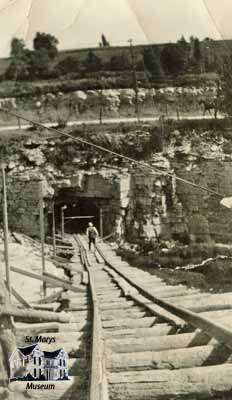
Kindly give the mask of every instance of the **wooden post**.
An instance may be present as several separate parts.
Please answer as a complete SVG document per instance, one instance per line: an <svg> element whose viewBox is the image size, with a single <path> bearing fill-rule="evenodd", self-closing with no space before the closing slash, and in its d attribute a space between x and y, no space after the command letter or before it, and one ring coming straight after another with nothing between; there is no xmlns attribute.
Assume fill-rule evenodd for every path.
<svg viewBox="0 0 232 400"><path fill-rule="evenodd" d="M63 240L64 238L64 211L62 206L61 208L61 236Z"/></svg>
<svg viewBox="0 0 232 400"><path fill-rule="evenodd" d="M100 212L99 210L100 218L100 236L102 239L103 235L103 211L101 207L100 208Z"/></svg>
<svg viewBox="0 0 232 400"><path fill-rule="evenodd" d="M21 129L21 121L19 117L17 118L18 122L18 128Z"/></svg>
<svg viewBox="0 0 232 400"><path fill-rule="evenodd" d="M45 253L44 248L45 238L44 219L44 210L43 193L43 189L42 180L40 183L40 199L39 203L40 215L40 228L41 246L41 251L42 269L42 275L44 274L45 270ZM43 282L43 292L44 298L46 295L46 284L47 283Z"/></svg>
<svg viewBox="0 0 232 400"><path fill-rule="evenodd" d="M64 238L64 233L65 235L64 226L64 210L67 209L67 205L65 205L61 207L61 236L63 240Z"/></svg>
<svg viewBox="0 0 232 400"><path fill-rule="evenodd" d="M9 292L9 300L11 297L11 286L10 271L9 260L8 239L8 223L7 202L6 182L5 175L5 168L4 164L1 164L2 173L3 193L3 215L4 235L4 254L5 262L6 276L6 280L7 288Z"/></svg>
<svg viewBox="0 0 232 400"><path fill-rule="evenodd" d="M99 119L99 124L102 125L103 113L103 97L104 81L104 77L101 77L101 83L100 98L100 104Z"/></svg>
<svg viewBox="0 0 232 400"><path fill-rule="evenodd" d="M139 120L139 114L138 97L138 85L136 73L135 58L134 54L133 41L132 39L129 40L130 46L131 57L132 63L133 79L135 95L135 113L137 117L138 122Z"/></svg>
<svg viewBox="0 0 232 400"><path fill-rule="evenodd" d="M102 103L100 106L99 119L99 124L102 125Z"/></svg>
<svg viewBox="0 0 232 400"><path fill-rule="evenodd" d="M160 131L161 135L162 149L163 150L164 150L164 146L165 132L164 120L164 116L162 114L159 119L160 122L161 132Z"/></svg>
<svg viewBox="0 0 232 400"><path fill-rule="evenodd" d="M56 255L56 231L55 214L55 205L53 200L52 207L52 227L53 243L53 253L55 257Z"/></svg>
<svg viewBox="0 0 232 400"><path fill-rule="evenodd" d="M176 108L176 112L178 122L180 119L179 107L177 103Z"/></svg>

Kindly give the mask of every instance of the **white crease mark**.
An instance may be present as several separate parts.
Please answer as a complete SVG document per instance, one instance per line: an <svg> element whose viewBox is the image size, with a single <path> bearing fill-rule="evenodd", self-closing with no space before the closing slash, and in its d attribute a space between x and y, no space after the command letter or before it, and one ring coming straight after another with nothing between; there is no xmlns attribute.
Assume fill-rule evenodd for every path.
<svg viewBox="0 0 232 400"><path fill-rule="evenodd" d="M132 3L131 4L131 0L126 0L126 1L128 5L128 7L131 11L133 15L134 15L138 25L141 29L145 37L146 40L149 45L150 41L147 34L144 29L143 24L141 22L141 17L140 19Z"/></svg>
<svg viewBox="0 0 232 400"><path fill-rule="evenodd" d="M67 30L71 29L74 24L76 24L79 18L84 6L86 6L86 4L88 0L83 0L80 5L79 8L79 9L73 20L66 28L62 29L59 34L59 38L61 38Z"/></svg>
<svg viewBox="0 0 232 400"><path fill-rule="evenodd" d="M202 0L203 4L206 9L207 12L215 27L218 33L222 40L226 40L225 39L219 28L218 24L210 9L208 4L206 0Z"/></svg>
<svg viewBox="0 0 232 400"><path fill-rule="evenodd" d="M6 5L4 6L0 9L0 13L1 13L8 9L9 8L11 8L17 1L18 0L13 0L15 1L12 1Z"/></svg>
<svg viewBox="0 0 232 400"><path fill-rule="evenodd" d="M30 17L32 9L33 1L34 0L29 0L29 5L28 12L26 17L28 22L27 29L25 35L25 40L26 42L28 38L28 34L30 26Z"/></svg>

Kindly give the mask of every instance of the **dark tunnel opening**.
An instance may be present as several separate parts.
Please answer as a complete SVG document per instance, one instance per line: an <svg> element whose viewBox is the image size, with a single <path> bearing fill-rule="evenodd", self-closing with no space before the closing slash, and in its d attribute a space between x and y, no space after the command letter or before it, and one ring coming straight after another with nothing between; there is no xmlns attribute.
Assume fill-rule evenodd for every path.
<svg viewBox="0 0 232 400"><path fill-rule="evenodd" d="M62 201L64 202L56 201L54 207L55 215L55 219L56 233L61 233L62 216L62 212L64 217L64 231L71 234L80 233L85 233L89 222L92 222L96 227L99 233L100 225L100 208L95 204L93 199L87 198L79 198L76 200L72 200L72 202ZM48 214L48 219L49 233L52 234L52 213ZM62 207L66 206L66 208L62 210Z"/></svg>

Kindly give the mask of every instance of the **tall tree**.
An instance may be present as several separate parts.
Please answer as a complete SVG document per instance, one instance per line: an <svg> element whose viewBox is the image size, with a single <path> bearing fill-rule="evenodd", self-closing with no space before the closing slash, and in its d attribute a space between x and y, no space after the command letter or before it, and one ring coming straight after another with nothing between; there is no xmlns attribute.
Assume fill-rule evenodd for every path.
<svg viewBox="0 0 232 400"><path fill-rule="evenodd" d="M11 50L10 52L11 62L6 72L6 77L14 80L24 78L27 76L28 72L28 65L27 55L24 42L22 39L14 38L13 38L11 42Z"/></svg>
<svg viewBox="0 0 232 400"><path fill-rule="evenodd" d="M110 67L112 71L120 71L127 70L131 69L131 64L128 58L125 54L116 54L112 56L110 60Z"/></svg>
<svg viewBox="0 0 232 400"><path fill-rule="evenodd" d="M87 55L86 60L85 59L84 64L86 68L87 72L98 72L100 69L101 71L102 63L101 65L101 60L98 56L97 58L96 54L91 50L90 49Z"/></svg>
<svg viewBox="0 0 232 400"><path fill-rule="evenodd" d="M10 56L16 58L22 58L24 56L25 48L25 43L23 39L19 39L15 37L14 37L11 42L11 47Z"/></svg>
<svg viewBox="0 0 232 400"><path fill-rule="evenodd" d="M193 44L193 57L192 55L193 59L192 60L195 65L199 67L201 63L202 59L202 54L201 49L200 42L198 38L195 38Z"/></svg>
<svg viewBox="0 0 232 400"><path fill-rule="evenodd" d="M164 72L168 74L169 75L177 75L182 72L184 68L185 60L182 53L179 48L176 44L168 44L166 45L165 45L161 53L161 59L162 65Z"/></svg>
<svg viewBox="0 0 232 400"><path fill-rule="evenodd" d="M34 79L35 78L46 78L48 74L49 70L49 66L50 60L47 50L42 48L35 51L29 51L28 49L28 68L30 77Z"/></svg>
<svg viewBox="0 0 232 400"><path fill-rule="evenodd" d="M152 78L158 79L162 77L162 71L160 59L160 55L158 51L151 47L146 47L143 51L143 55L144 65L146 70L151 77Z"/></svg>
<svg viewBox="0 0 232 400"><path fill-rule="evenodd" d="M110 45L110 44L107 40L104 34L102 34L101 37L102 43L102 47L109 47Z"/></svg>
<svg viewBox="0 0 232 400"><path fill-rule="evenodd" d="M47 51L47 54L50 59L54 59L57 56L58 52L57 46L58 44L58 40L53 35L45 33L37 32L35 37L33 41L33 46L35 51L40 50L42 49Z"/></svg>
<svg viewBox="0 0 232 400"><path fill-rule="evenodd" d="M188 66L190 55L190 45L186 40L184 36L182 35L180 39L177 41L177 45L179 49L182 54L184 61L185 66L184 64L185 70Z"/></svg>
<svg viewBox="0 0 232 400"><path fill-rule="evenodd" d="M74 57L70 56L67 56L57 64L56 69L57 69L59 73L64 74L73 73L78 72L79 68L79 64L78 60Z"/></svg>
<svg viewBox="0 0 232 400"><path fill-rule="evenodd" d="M225 57L223 61L223 65L221 69L221 78L222 88L221 92L223 99L224 109L231 117L232 113L232 54L231 54L226 57Z"/></svg>

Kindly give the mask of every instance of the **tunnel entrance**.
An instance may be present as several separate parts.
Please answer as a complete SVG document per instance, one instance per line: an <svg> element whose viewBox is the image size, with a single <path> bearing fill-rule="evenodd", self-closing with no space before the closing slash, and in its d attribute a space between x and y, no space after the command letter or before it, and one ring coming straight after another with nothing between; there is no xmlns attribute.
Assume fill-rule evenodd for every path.
<svg viewBox="0 0 232 400"><path fill-rule="evenodd" d="M77 233L85 233L89 222L93 223L99 231L100 229L100 208L95 205L92 199L81 198L77 200L70 203L66 202L60 202L56 203L54 208L55 212L55 216L56 232L59 233L61 232L62 216L62 212L64 219L64 228L66 233L74 234ZM49 232L52 233L52 216L50 213L48 222L49 224Z"/></svg>
<svg viewBox="0 0 232 400"><path fill-rule="evenodd" d="M54 202L54 211L55 217L56 233L62 233L62 217L64 222L64 231L71 234L80 233L85 233L89 222L92 222L96 227L99 233L106 236L112 232L115 220L115 201L107 185L107 190L99 190L103 188L98 187L98 180L94 181L92 175L87 182L88 184L84 185L83 190L78 187L60 188L53 200ZM52 212L48 216L48 230L51 235L53 228L53 221ZM102 177L100 181L102 183Z"/></svg>

